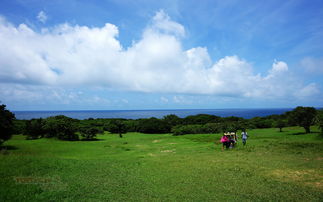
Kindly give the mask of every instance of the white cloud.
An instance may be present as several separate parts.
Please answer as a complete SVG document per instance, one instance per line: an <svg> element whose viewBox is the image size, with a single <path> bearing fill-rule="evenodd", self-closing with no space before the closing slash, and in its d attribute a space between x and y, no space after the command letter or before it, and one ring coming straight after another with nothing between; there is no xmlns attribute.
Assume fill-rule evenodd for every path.
<svg viewBox="0 0 323 202"><path fill-rule="evenodd" d="M271 71L270 69L270 74L273 75L281 72L285 72L288 71L288 66L285 62L279 61L274 60L276 61L274 62Z"/></svg>
<svg viewBox="0 0 323 202"><path fill-rule="evenodd" d="M311 83L306 86L302 88L301 88L299 92L297 92L295 96L302 98L311 96L315 96L320 94L320 92L316 84L315 83Z"/></svg>
<svg viewBox="0 0 323 202"><path fill-rule="evenodd" d="M37 16L37 18L40 22L45 23L46 23L46 22L48 18L45 12L44 11L40 11Z"/></svg>
<svg viewBox="0 0 323 202"><path fill-rule="evenodd" d="M166 103L170 102L169 101L166 97L162 96L160 98L161 102Z"/></svg>
<svg viewBox="0 0 323 202"><path fill-rule="evenodd" d="M173 34L180 37L185 36L185 31L184 27L180 24L171 20L169 16L162 10L159 10L153 18L153 20L151 26L145 31L151 31L156 32L156 31L167 34Z"/></svg>
<svg viewBox="0 0 323 202"><path fill-rule="evenodd" d="M263 76L255 73L251 64L237 56L227 56L217 61L212 64L208 51L205 47L195 47L188 50L183 49L181 39L185 34L185 30L183 26L171 20L169 16L162 11L158 11L150 24L143 32L142 38L126 50L117 39L119 31L116 26L108 23L101 27L92 27L64 24L44 29L39 33L24 24L17 26L11 24L4 19L0 17L0 86L4 83L29 84L51 86L99 86L112 89L118 89L131 91L200 94L206 94L237 97L278 97L295 96L295 92L301 91L304 87L301 83L289 74L288 65L282 61L275 61L267 75ZM316 90L305 90L303 94L308 96ZM174 102L181 102L180 97L174 97Z"/></svg>
<svg viewBox="0 0 323 202"><path fill-rule="evenodd" d="M316 74L323 74L323 58L318 58L306 57L301 60L301 66L308 72Z"/></svg>

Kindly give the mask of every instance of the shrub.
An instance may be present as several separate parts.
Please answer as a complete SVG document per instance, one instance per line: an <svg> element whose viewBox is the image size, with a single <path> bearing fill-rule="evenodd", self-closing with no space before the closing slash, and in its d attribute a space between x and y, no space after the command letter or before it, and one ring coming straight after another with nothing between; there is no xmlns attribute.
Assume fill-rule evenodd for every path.
<svg viewBox="0 0 323 202"><path fill-rule="evenodd" d="M174 136L180 135L191 134L202 134L209 133L208 128L205 127L205 125L201 125L195 124L193 125L179 125L172 128L172 132Z"/></svg>
<svg viewBox="0 0 323 202"><path fill-rule="evenodd" d="M164 121L171 127L178 125L180 125L182 123L182 119L178 117L178 116L174 114L172 114L164 116L162 120Z"/></svg>
<svg viewBox="0 0 323 202"><path fill-rule="evenodd" d="M33 119L26 121L25 126L25 128L23 134L27 136L26 139L31 140L33 139L37 139L44 136L46 134L46 130L44 128L45 123L43 119L39 118L41 119Z"/></svg>
<svg viewBox="0 0 323 202"><path fill-rule="evenodd" d="M320 110L320 112L319 110L315 119L315 122L321 130L321 134L323 137L323 110Z"/></svg>
<svg viewBox="0 0 323 202"><path fill-rule="evenodd" d="M128 132L137 132L139 127L139 124L137 120L126 120L122 122L125 124L125 125Z"/></svg>
<svg viewBox="0 0 323 202"><path fill-rule="evenodd" d="M44 128L46 131L46 137L56 137L61 140L78 140L79 138L77 134L76 135L77 127L77 120L61 115L53 117L51 117L47 118L45 122Z"/></svg>
<svg viewBox="0 0 323 202"><path fill-rule="evenodd" d="M148 119L140 119L138 125L138 132L155 134L162 133L168 133L171 131L171 127L163 120L162 120L155 118L152 118Z"/></svg>
<svg viewBox="0 0 323 202"><path fill-rule="evenodd" d="M216 116L207 114L199 114L197 115L187 116L187 117L183 119L183 123L188 125L201 124L212 123L216 123L221 121L221 117Z"/></svg>
<svg viewBox="0 0 323 202"><path fill-rule="evenodd" d="M14 131L13 129L14 129L13 121L15 120L15 117L13 113L6 109L6 105L0 105L0 145L2 144L6 141L10 139Z"/></svg>
<svg viewBox="0 0 323 202"><path fill-rule="evenodd" d="M203 131L207 133L220 133L222 130L222 124L220 123L208 123L203 126Z"/></svg>
<svg viewBox="0 0 323 202"><path fill-rule="evenodd" d="M80 132L82 137L83 137L84 140L92 140L96 139L96 135L101 132L100 131L98 128L91 126L87 126L89 127L84 127L80 128Z"/></svg>
<svg viewBox="0 0 323 202"><path fill-rule="evenodd" d="M273 124L273 120L272 119L268 119L261 117L255 117L250 120L252 124L255 128L271 128Z"/></svg>
<svg viewBox="0 0 323 202"><path fill-rule="evenodd" d="M123 137L122 134L127 133L127 128L123 121L122 120L112 119L114 120L110 120L108 124L105 127L109 132L119 134L120 139L121 138Z"/></svg>

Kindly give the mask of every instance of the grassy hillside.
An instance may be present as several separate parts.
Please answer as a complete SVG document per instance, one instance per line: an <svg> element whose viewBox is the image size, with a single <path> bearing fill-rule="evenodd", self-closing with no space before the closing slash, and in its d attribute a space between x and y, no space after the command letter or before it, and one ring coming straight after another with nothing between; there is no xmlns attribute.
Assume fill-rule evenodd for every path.
<svg viewBox="0 0 323 202"><path fill-rule="evenodd" d="M221 151L220 134L177 136L133 133L129 133L120 138L116 135L108 134L100 135L98 141L84 141L70 142L51 139L25 140L23 136L15 136L9 141L4 144L9 149L0 151L0 201L77 201L104 201L108 200L121 201L184 201L242 201L323 201L323 138L319 137L316 128L312 134L303 134L303 129L297 128L287 128L281 133L276 129L248 130L250 137L244 148L240 139L237 147L231 150Z"/></svg>

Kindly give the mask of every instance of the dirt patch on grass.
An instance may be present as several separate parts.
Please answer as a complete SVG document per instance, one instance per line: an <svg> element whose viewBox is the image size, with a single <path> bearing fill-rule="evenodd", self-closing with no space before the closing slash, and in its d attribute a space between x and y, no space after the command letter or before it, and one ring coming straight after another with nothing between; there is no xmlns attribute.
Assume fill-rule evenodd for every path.
<svg viewBox="0 0 323 202"><path fill-rule="evenodd" d="M319 157L315 160L319 160L319 161L323 160L323 157Z"/></svg>
<svg viewBox="0 0 323 202"><path fill-rule="evenodd" d="M153 140L152 143L157 143L161 141L162 140Z"/></svg>
<svg viewBox="0 0 323 202"><path fill-rule="evenodd" d="M173 150L163 150L160 152L165 153L175 153L177 151Z"/></svg>
<svg viewBox="0 0 323 202"><path fill-rule="evenodd" d="M149 156L153 157L156 156L156 154L150 153L148 153L148 157Z"/></svg>
<svg viewBox="0 0 323 202"><path fill-rule="evenodd" d="M270 176L274 177L282 181L289 182L294 182L317 188L321 190L323 190L323 176L319 174L317 170L312 169L302 170L294 170L288 169L284 170L280 169L275 169L277 170L273 170L270 174Z"/></svg>
<svg viewBox="0 0 323 202"><path fill-rule="evenodd" d="M178 143L167 143L171 145L177 144Z"/></svg>

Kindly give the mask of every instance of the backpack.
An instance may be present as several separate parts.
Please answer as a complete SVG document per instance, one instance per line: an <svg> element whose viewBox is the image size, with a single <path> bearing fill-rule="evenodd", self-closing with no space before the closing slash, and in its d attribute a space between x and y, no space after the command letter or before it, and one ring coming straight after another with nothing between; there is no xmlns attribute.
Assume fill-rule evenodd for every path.
<svg viewBox="0 0 323 202"><path fill-rule="evenodd" d="M228 141L228 138L225 136L223 136L220 141L223 143Z"/></svg>

